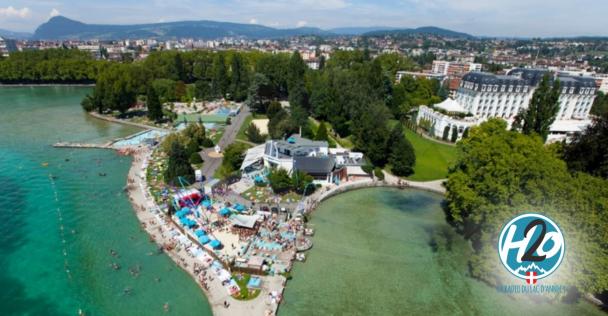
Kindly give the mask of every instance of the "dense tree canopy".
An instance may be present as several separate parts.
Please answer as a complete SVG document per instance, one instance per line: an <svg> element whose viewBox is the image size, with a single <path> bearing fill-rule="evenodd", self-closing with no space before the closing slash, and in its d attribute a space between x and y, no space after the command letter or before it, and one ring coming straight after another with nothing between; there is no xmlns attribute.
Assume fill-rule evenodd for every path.
<svg viewBox="0 0 608 316"><path fill-rule="evenodd" d="M76 49L48 49L42 50L15 52L11 53L9 57L4 59L0 59L0 83L90 83L94 83L101 71L107 67L107 62L94 60L88 52L80 51Z"/></svg>
<svg viewBox="0 0 608 316"><path fill-rule="evenodd" d="M146 104L148 111L148 119L155 121L160 121L163 116L162 105L157 94L156 93L154 87L149 87L146 99Z"/></svg>
<svg viewBox="0 0 608 316"><path fill-rule="evenodd" d="M590 174L608 179L608 112L605 112L602 116L595 119L592 125L588 127L583 133L575 135L571 141L564 146L564 158L567 162L570 169L574 171L579 171L586 172Z"/></svg>
<svg viewBox="0 0 608 316"><path fill-rule="evenodd" d="M182 177L191 183L194 176L194 171L191 166L189 160L186 150L180 142L175 140L170 143L170 149L168 154L169 158L168 157L167 167L164 172L164 178L166 183L176 185L180 184L178 178Z"/></svg>
<svg viewBox="0 0 608 316"><path fill-rule="evenodd" d="M582 173L571 174L567 169L566 165L550 147L545 147L541 138L506 130L506 123L498 119L492 119L477 127L471 128L469 136L458 143L459 157L449 174L446 186L447 213L450 219L473 243L475 253L470 260L471 273L493 284L501 283L507 274L496 255L497 239L501 228L509 219L523 212L535 212L545 214L557 222L566 235L568 248L562 267L551 278L561 284L572 284L583 292L599 292L608 289L608 195L608 181Z"/></svg>

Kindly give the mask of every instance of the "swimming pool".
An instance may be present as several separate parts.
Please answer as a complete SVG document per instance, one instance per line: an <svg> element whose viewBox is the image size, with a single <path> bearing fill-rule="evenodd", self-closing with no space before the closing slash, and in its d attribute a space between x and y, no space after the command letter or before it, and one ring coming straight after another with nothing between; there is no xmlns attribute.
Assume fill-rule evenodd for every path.
<svg viewBox="0 0 608 316"><path fill-rule="evenodd" d="M135 146L140 145L146 141L155 139L166 135L169 132L157 130L148 130L136 134L127 138L118 141L113 144L114 147L118 147Z"/></svg>

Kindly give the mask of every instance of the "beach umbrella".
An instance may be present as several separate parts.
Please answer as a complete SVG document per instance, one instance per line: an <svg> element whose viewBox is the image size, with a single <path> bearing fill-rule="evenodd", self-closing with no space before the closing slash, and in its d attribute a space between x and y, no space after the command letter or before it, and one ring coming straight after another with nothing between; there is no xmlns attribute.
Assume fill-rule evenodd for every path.
<svg viewBox="0 0 608 316"><path fill-rule="evenodd" d="M219 240L215 239L210 242L210 246L215 249L220 247L221 246L221 242Z"/></svg>
<svg viewBox="0 0 608 316"><path fill-rule="evenodd" d="M207 244L210 240L208 236L204 235L203 236L199 236L199 238L198 238L200 243L204 245L205 244Z"/></svg>
<svg viewBox="0 0 608 316"><path fill-rule="evenodd" d="M229 214L230 214L230 210L227 208L222 208L220 211L220 215L225 216Z"/></svg>
<svg viewBox="0 0 608 316"><path fill-rule="evenodd" d="M200 229L199 229L195 231L195 235L198 237L205 236L206 234L206 232L204 230Z"/></svg>

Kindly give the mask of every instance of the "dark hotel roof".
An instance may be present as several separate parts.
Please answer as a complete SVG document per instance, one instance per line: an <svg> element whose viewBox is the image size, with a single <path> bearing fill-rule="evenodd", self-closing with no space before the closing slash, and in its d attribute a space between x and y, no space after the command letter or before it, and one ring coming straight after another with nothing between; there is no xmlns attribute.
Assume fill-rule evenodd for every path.
<svg viewBox="0 0 608 316"><path fill-rule="evenodd" d="M334 169L335 165L335 161L333 157L329 156L317 157L308 156L306 157L294 157L294 169L305 172L311 174L326 174L330 172Z"/></svg>

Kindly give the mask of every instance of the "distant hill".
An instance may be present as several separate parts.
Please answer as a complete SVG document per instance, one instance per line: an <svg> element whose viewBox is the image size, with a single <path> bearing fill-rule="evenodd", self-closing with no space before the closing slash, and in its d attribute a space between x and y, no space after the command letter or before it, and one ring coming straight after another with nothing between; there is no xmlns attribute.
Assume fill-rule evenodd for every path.
<svg viewBox="0 0 608 316"><path fill-rule="evenodd" d="M431 26L423 27L409 29L404 29L382 30L373 31L362 34L368 36L400 36L420 34L427 34L440 36L447 37L460 38L464 38L471 39L476 37L469 34Z"/></svg>
<svg viewBox="0 0 608 316"><path fill-rule="evenodd" d="M15 39L26 39L32 36L32 34L31 33L23 32L16 32L8 30L2 29L0 29L0 37Z"/></svg>
<svg viewBox="0 0 608 316"><path fill-rule="evenodd" d="M344 27L329 29L328 31L338 35L360 35L366 33L378 31L387 31L399 29L400 28L388 27L377 26L373 26L371 27Z"/></svg>
<svg viewBox="0 0 608 316"><path fill-rule="evenodd" d="M253 39L268 38L268 39L304 35L330 35L330 32L311 27L287 29L278 29L260 25L209 21L187 21L130 25L110 25L88 24L66 18L62 16L56 16L38 27L32 37L34 39L98 39L103 40L145 38L168 39L186 38L209 39L215 39L225 37L244 37Z"/></svg>

